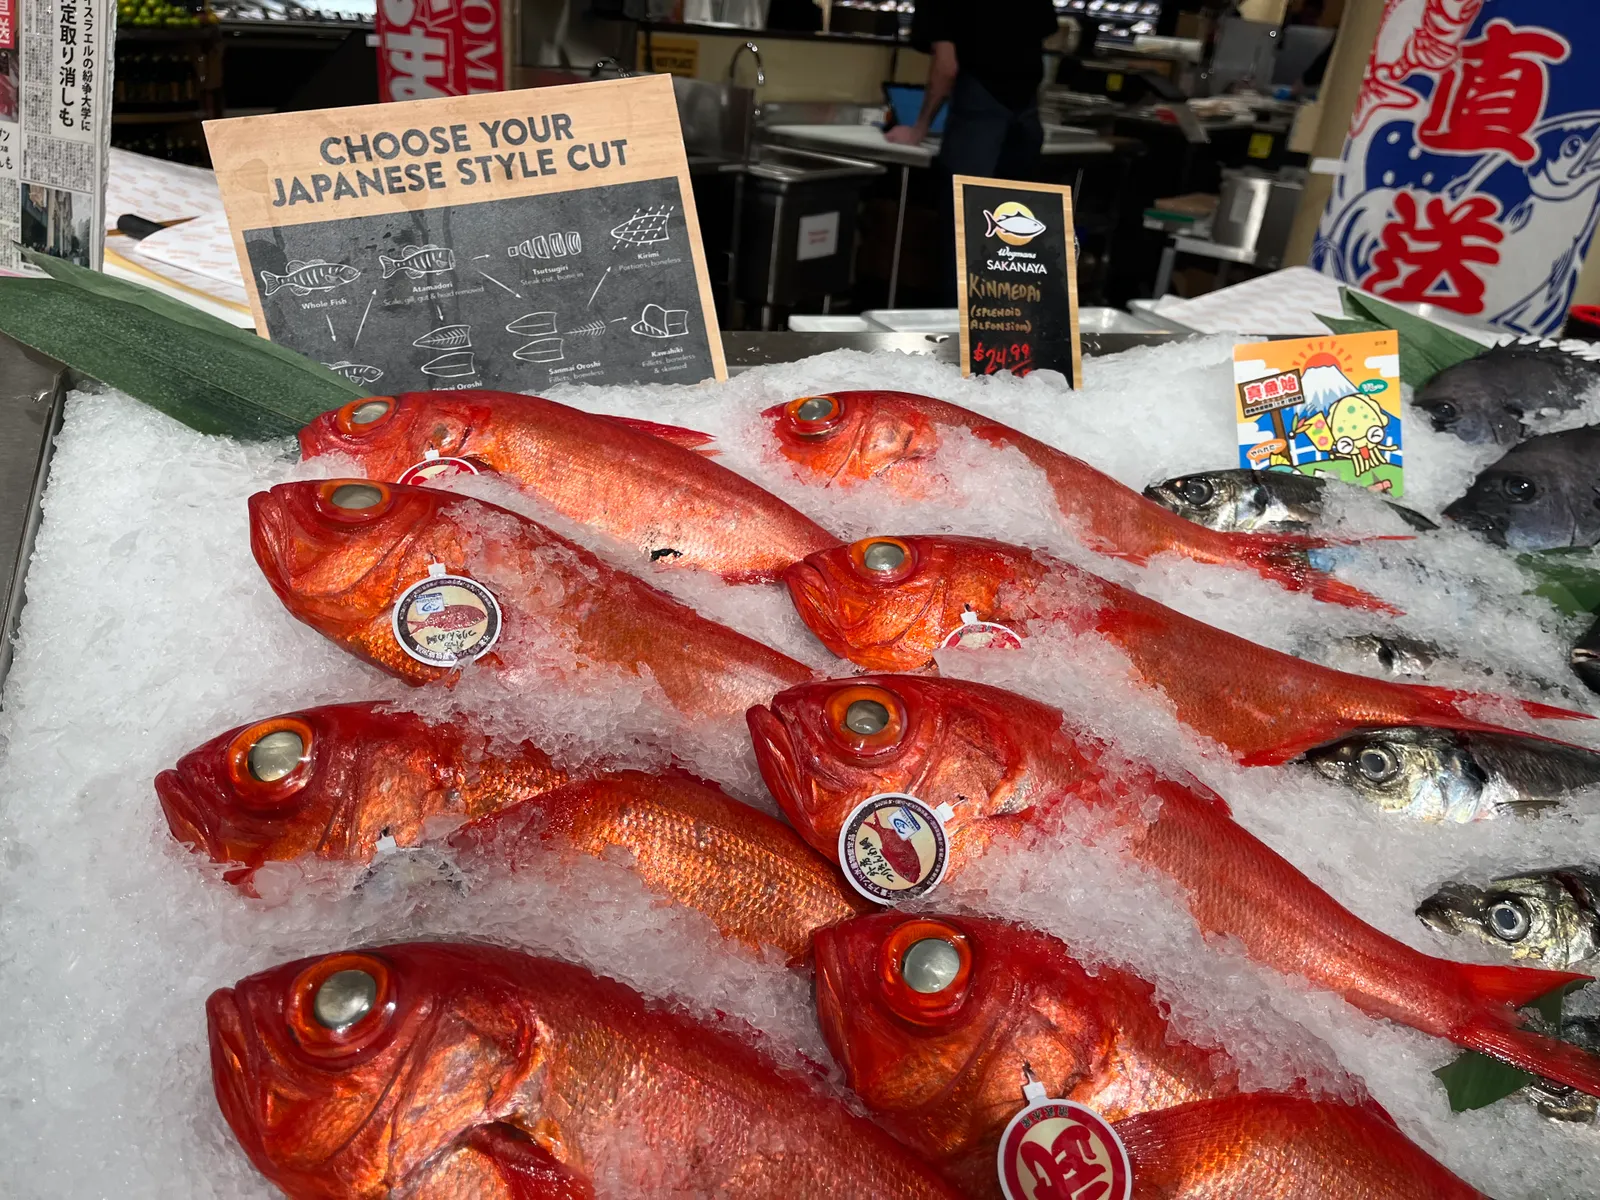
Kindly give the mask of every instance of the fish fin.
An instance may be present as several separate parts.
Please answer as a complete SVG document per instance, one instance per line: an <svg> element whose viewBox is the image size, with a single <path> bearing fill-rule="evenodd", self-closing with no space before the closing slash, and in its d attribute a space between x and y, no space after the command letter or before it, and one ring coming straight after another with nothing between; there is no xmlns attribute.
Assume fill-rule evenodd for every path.
<svg viewBox="0 0 1600 1200"><path fill-rule="evenodd" d="M1460 707L1465 703L1504 699L1476 693L1423 684L1406 684L1407 691L1427 701L1430 707L1441 706L1458 718L1466 716ZM1519 699L1514 702L1529 716L1537 719L1558 720L1581 720L1594 719L1591 714L1542 703L1537 701ZM1498 725L1468 717L1464 723L1458 720L1449 722L1452 727L1474 729L1490 732L1511 732ZM1418 715L1437 718L1438 714L1419 713ZM1521 736L1539 736L1525 734Z"/></svg>
<svg viewBox="0 0 1600 1200"><path fill-rule="evenodd" d="M1489 1010L1452 1033L1452 1040L1458 1044L1554 1082L1577 1089L1591 1096L1600 1096L1600 1057L1574 1044L1524 1028L1518 1024L1514 1012Z"/></svg>
<svg viewBox="0 0 1600 1200"><path fill-rule="evenodd" d="M715 440L715 436L683 427L641 419L608 415L607 420L638 432L646 434L690 450L694 450L708 457L712 457L720 453L711 445Z"/></svg>
<svg viewBox="0 0 1600 1200"><path fill-rule="evenodd" d="M386 280L392 277L399 268L397 266L394 260L384 255L380 255L379 259L382 272L382 279Z"/></svg>
<svg viewBox="0 0 1600 1200"><path fill-rule="evenodd" d="M538 1141L512 1126L499 1122L476 1127L459 1139L449 1158L469 1157L499 1178L507 1200L595 1200L593 1184L560 1161ZM441 1178L439 1198L460 1195L459 1180ZM427 1200L433 1191L425 1184L415 1200Z"/></svg>
<svg viewBox="0 0 1600 1200"><path fill-rule="evenodd" d="M1525 1006L1565 985L1581 981L1589 981L1592 977L1582 973L1516 966L1499 965L1457 964L1457 971L1471 990L1484 998L1515 1007Z"/></svg>
<svg viewBox="0 0 1600 1200"><path fill-rule="evenodd" d="M301 269L308 265L307 261L303 260L290 260L286 265L286 272L292 272Z"/></svg>
<svg viewBox="0 0 1600 1200"><path fill-rule="evenodd" d="M1309 558L1309 551L1327 545L1323 540L1288 534L1234 534L1233 542L1240 559L1259 574L1291 591L1307 592L1320 601L1396 616L1403 615L1402 611L1383 600L1312 565Z"/></svg>
<svg viewBox="0 0 1600 1200"><path fill-rule="evenodd" d="M984 209L983 214L987 224L985 236L993 236L997 226L992 212Z"/></svg>
<svg viewBox="0 0 1600 1200"><path fill-rule="evenodd" d="M313 289L296 284L290 284L290 288L293 293L298 296L306 296L311 294Z"/></svg>
<svg viewBox="0 0 1600 1200"><path fill-rule="evenodd" d="M264 296L269 297L275 294L284 284L282 277L263 270L261 276L264 287Z"/></svg>

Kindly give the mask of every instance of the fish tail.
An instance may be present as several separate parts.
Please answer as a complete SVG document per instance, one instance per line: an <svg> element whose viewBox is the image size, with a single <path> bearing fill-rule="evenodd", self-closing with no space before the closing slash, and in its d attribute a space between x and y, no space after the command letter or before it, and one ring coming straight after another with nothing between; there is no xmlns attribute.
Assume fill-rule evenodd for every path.
<svg viewBox="0 0 1600 1200"><path fill-rule="evenodd" d="M1591 977L1582 973L1513 966L1453 964L1464 989L1480 1001L1479 1010L1463 1025L1451 1031L1452 1041L1536 1075L1600 1097L1600 1057L1574 1044L1523 1027L1515 1010L1572 983L1591 981Z"/></svg>
<svg viewBox="0 0 1600 1200"><path fill-rule="evenodd" d="M1320 601L1395 616L1402 615L1402 611L1361 588L1341 580L1310 562L1309 552L1326 544L1318 539L1276 534L1251 534L1238 536L1233 543L1241 560L1259 574L1291 591L1307 592Z"/></svg>
<svg viewBox="0 0 1600 1200"><path fill-rule="evenodd" d="M612 422L685 448L696 451L707 457L714 457L719 452L710 446L716 440L713 435L686 428L642 419L613 416L608 418Z"/></svg>
<svg viewBox="0 0 1600 1200"><path fill-rule="evenodd" d="M983 214L987 224L985 236L993 236L997 226L992 212L984 209Z"/></svg>
<svg viewBox="0 0 1600 1200"><path fill-rule="evenodd" d="M264 271L260 274L265 285L264 295L270 297L284 285L285 281L283 277Z"/></svg>
<svg viewBox="0 0 1600 1200"><path fill-rule="evenodd" d="M382 272L382 279L387 280L397 273L400 268L394 260L384 255L380 255L379 259Z"/></svg>
<svg viewBox="0 0 1600 1200"><path fill-rule="evenodd" d="M1431 685L1406 685L1406 692L1425 702L1424 709L1445 709L1450 716L1466 717L1463 706L1499 697L1487 697L1474 692L1450 689ZM1515 701L1528 716L1539 719L1558 720L1581 720L1594 719L1591 714L1529 700ZM1469 717L1470 723L1481 728L1506 732L1497 726ZM1438 716L1437 712L1419 711L1418 716Z"/></svg>

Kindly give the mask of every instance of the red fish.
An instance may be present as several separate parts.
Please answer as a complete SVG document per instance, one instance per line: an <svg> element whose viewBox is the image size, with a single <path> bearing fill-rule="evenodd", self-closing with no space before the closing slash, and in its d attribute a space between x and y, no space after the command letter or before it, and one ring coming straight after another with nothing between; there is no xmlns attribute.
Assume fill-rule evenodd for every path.
<svg viewBox="0 0 1600 1200"><path fill-rule="evenodd" d="M503 612L505 641L536 642L541 656L556 656L563 679L600 666L630 675L652 677L676 708L690 717L732 714L814 673L801 663L712 621L524 516L477 500L435 489L351 480L286 483L250 497L252 550L269 584L292 614L352 653L412 684L448 677L452 670L408 656L394 635L392 613L403 590L428 578L432 565L472 578L495 594Z"/></svg>
<svg viewBox="0 0 1600 1200"><path fill-rule="evenodd" d="M1027 635L1053 626L1106 638L1127 655L1142 681L1166 694L1184 725L1227 746L1246 766L1281 763L1352 732L1377 727L1428 726L1519 735L1467 714L1463 706L1487 698L1426 685L1404 684L1341 672L1278 652L1226 633L1047 555L986 539L934 536L875 537L810 556L784 573L793 601L806 624L831 651L872 670L913 670L931 665L935 652L969 613ZM1540 718L1582 719L1586 714L1521 700L1523 710Z"/></svg>
<svg viewBox="0 0 1600 1200"><path fill-rule="evenodd" d="M641 560L704 568L738 580L767 580L804 555L837 543L839 539L761 487L694 452L709 436L656 423L592 414L538 397L496 391L462 390L357 399L310 422L299 435L304 458L333 454L353 457L370 478L395 482L429 453L470 460L507 476L569 519L597 529L638 549Z"/></svg>
<svg viewBox="0 0 1600 1200"><path fill-rule="evenodd" d="M1032 1076L1052 1098L1075 1100L1114 1124L1133 1160L1134 1196L1199 1200L1416 1200L1421 1197L1461 1200L1480 1196L1404 1138L1378 1106L1269 1093L1239 1096L1237 1073L1226 1051L1203 1049L1172 1036L1149 982L1102 964L1089 973L1057 938L985 918L882 913L821 930L815 940L817 1006L822 1030L851 1087L896 1136L943 1168L972 1197L999 1197L995 1160L1006 1124L1023 1107L1022 1084ZM1074 1195L1061 1177L1081 1159L1041 1145L1028 1166L1040 1182L1036 1195Z"/></svg>
<svg viewBox="0 0 1600 1200"><path fill-rule="evenodd" d="M926 491L929 480L940 472L938 453L949 432L963 430L995 446L1016 449L1046 474L1061 513L1082 541L1095 552L1143 564L1160 553L1173 552L1197 561L1252 570L1292 591L1307 591L1320 600L1380 611L1396 611L1379 599L1312 566L1307 553L1327 543L1302 536L1213 531L1189 522L1080 460L994 420L955 405L913 393L874 390L840 392L797 399L767 410L780 451L801 469L801 477L823 485L881 477L913 495Z"/></svg>
<svg viewBox="0 0 1600 1200"><path fill-rule="evenodd" d="M386 712L375 702L320 707L281 715L226 731L189 753L154 780L171 834L219 862L240 864L225 877L248 888L257 870L269 861L290 861L306 856L337 862L362 862L372 858L381 837L407 847L420 841L430 818L476 818L564 784L569 776L532 742L499 747L461 722L434 724L407 712Z"/></svg>
<svg viewBox="0 0 1600 1200"><path fill-rule="evenodd" d="M1025 832L1054 807L1074 806L1096 816L1110 835L1127 838L1128 854L1180 884L1196 922L1206 934L1234 937L1254 959L1340 995L1360 1010L1441 1037L1586 1092L1600 1096L1600 1057L1525 1028L1515 1010L1568 983L1590 977L1570 972L1462 964L1425 955L1365 924L1233 819L1225 801L1196 782L1162 778L1146 767L1109 757L1094 736L1068 727L1061 712L997 688L956 680L905 676L880 676L812 683L785 692L747 714L763 779L804 839L836 861L839 827L860 801L883 792L907 792L931 807L951 805L949 871L953 875L997 837Z"/></svg>
<svg viewBox="0 0 1600 1200"><path fill-rule="evenodd" d="M412 620L409 625L414 631L425 628L448 631L470 628L484 621L485 617L484 611L471 605L453 604L447 606L435 614L430 614L420 621Z"/></svg>
<svg viewBox="0 0 1600 1200"><path fill-rule="evenodd" d="M253 1164L293 1200L444 1196L512 1200L608 1195L738 1196L750 1200L820 1200L870 1196L884 1200L959 1200L956 1191L878 1128L794 1076L740 1036L707 1025L578 967L486 945L415 943L310 958L273 968L212 994L207 1007L214 1090L222 1113Z"/></svg>

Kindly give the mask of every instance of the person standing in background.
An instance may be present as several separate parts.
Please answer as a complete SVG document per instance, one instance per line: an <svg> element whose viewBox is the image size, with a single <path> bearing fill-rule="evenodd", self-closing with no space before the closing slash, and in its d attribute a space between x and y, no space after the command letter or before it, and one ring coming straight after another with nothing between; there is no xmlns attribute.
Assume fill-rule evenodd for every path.
<svg viewBox="0 0 1600 1200"><path fill-rule="evenodd" d="M913 47L932 56L921 112L913 125L892 127L885 135L888 141L912 146L926 140L935 117L948 98L949 107L934 168L947 234L946 302L955 302L953 207L950 178L956 174L1031 181L1036 176L1044 137L1038 110L1038 93L1043 77L1043 42L1057 32L1058 20L1051 0L917 0L910 40Z"/></svg>

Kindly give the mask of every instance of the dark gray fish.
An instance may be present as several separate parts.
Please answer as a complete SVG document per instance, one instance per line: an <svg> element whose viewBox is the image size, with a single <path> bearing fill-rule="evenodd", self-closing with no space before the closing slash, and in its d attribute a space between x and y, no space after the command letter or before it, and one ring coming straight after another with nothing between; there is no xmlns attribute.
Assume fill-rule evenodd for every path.
<svg viewBox="0 0 1600 1200"><path fill-rule="evenodd" d="M1600 752L1531 736L1450 730L1427 727L1395 727L1362 732L1310 751L1304 756L1323 776L1353 789L1384 810L1427 821L1467 822L1511 815L1532 815L1562 805L1571 794L1600 784Z"/></svg>
<svg viewBox="0 0 1600 1200"><path fill-rule="evenodd" d="M1575 409L1588 391L1600 383L1600 363L1589 357L1595 351L1585 344L1529 340L1504 344L1442 371L1419 390L1414 402L1439 432L1449 432L1467 442L1513 445L1527 435L1527 420Z"/></svg>
<svg viewBox="0 0 1600 1200"><path fill-rule="evenodd" d="M1586 686L1593 691L1600 692L1600 617L1596 620L1574 646L1571 652L1570 660L1573 671Z"/></svg>
<svg viewBox="0 0 1600 1200"><path fill-rule="evenodd" d="M1323 515L1327 481L1297 472L1226 469L1176 477L1146 487L1143 495L1189 521L1223 532L1305 533ZM1412 527L1421 530L1437 528L1431 520L1401 505L1387 502Z"/></svg>
<svg viewBox="0 0 1600 1200"><path fill-rule="evenodd" d="M1496 544L1523 551L1590 546L1600 540L1600 424L1532 437L1509 451L1476 478L1467 492L1444 509L1444 517L1483 533Z"/></svg>
<svg viewBox="0 0 1600 1200"><path fill-rule="evenodd" d="M1431 928L1454 937L1470 937L1505 952L1511 957L1554 969L1591 970L1600 966L1600 865L1562 867L1494 878L1482 884L1453 879L1424 900L1416 909L1417 916Z"/></svg>
<svg viewBox="0 0 1600 1200"><path fill-rule="evenodd" d="M1572 1123L1593 1124L1600 1107L1600 1100L1575 1089L1540 1078L1523 1089L1523 1093L1541 1114L1549 1119ZM1600 1053L1600 1018L1589 1016L1564 1017L1559 1031L1549 1031L1557 1036L1592 1053Z"/></svg>
<svg viewBox="0 0 1600 1200"><path fill-rule="evenodd" d="M1357 674L1377 675L1405 679L1425 678L1432 668L1447 658L1446 651L1434 642L1398 634L1357 634L1338 638L1322 646L1316 657L1323 665ZM1484 674L1493 674L1488 669L1472 664L1473 669Z"/></svg>

